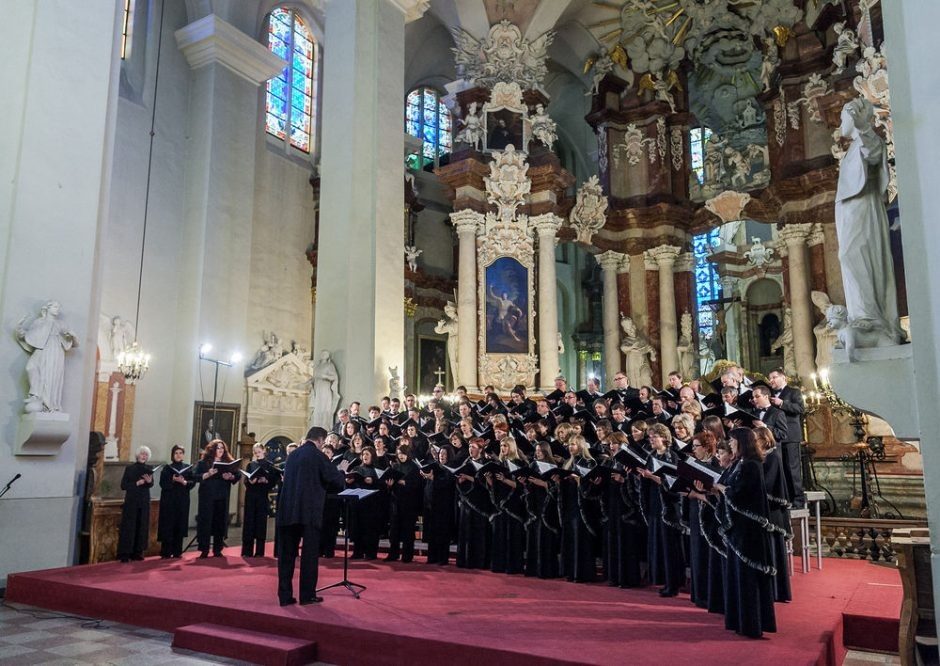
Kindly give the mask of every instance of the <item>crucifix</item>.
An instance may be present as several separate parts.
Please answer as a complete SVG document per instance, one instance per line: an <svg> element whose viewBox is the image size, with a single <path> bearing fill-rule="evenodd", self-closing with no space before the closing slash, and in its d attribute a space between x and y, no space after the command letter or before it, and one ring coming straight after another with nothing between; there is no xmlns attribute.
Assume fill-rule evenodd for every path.
<svg viewBox="0 0 940 666"><path fill-rule="evenodd" d="M437 376L437 384L443 385L443 378L447 373L439 366L437 370L433 374Z"/></svg>

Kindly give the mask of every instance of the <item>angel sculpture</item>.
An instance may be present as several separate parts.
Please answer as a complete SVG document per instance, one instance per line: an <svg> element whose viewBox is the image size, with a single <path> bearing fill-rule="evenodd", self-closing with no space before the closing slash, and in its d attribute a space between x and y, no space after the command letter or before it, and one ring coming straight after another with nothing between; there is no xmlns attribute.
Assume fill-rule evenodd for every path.
<svg viewBox="0 0 940 666"><path fill-rule="evenodd" d="M445 319L439 320L433 331L440 335L447 335L447 352L452 374L457 375L458 345L458 315L456 306L453 302L449 301L444 306Z"/></svg>
<svg viewBox="0 0 940 666"><path fill-rule="evenodd" d="M639 90L648 90L654 94L655 99L666 102L669 106L672 113L676 113L676 105L674 96L669 92L674 88L678 89L681 93L683 89L677 72L674 70L669 72L665 78L660 78L650 73L645 74L641 79L638 86Z"/></svg>
<svg viewBox="0 0 940 666"><path fill-rule="evenodd" d="M771 343L770 352L773 353L778 349L782 349L783 355L783 364L784 370L787 375L792 377L797 375L797 369L795 363L794 340L794 335L792 325L792 310L788 307L784 310L783 330L780 336Z"/></svg>
<svg viewBox="0 0 940 666"><path fill-rule="evenodd" d="M259 370L277 361L283 354L283 347L274 331L267 333L262 330L262 336L263 342L254 356L251 362L247 365L246 370L251 371Z"/></svg>
<svg viewBox="0 0 940 666"><path fill-rule="evenodd" d="M478 107L478 102L472 102L469 107L466 117L460 120L464 127L458 133L455 140L470 145L476 150L480 150L484 137L484 130L481 115L477 113Z"/></svg>
<svg viewBox="0 0 940 666"><path fill-rule="evenodd" d="M761 66L760 77L762 85L762 92L768 92L771 88L771 83L775 72L780 61L777 47L773 37L769 37L764 40L765 48Z"/></svg>
<svg viewBox="0 0 940 666"><path fill-rule="evenodd" d="M530 117L532 135L549 149L557 139L556 124L546 112L542 104L536 105L536 112Z"/></svg>
<svg viewBox="0 0 940 666"><path fill-rule="evenodd" d="M417 248L417 246L411 245L404 246L405 255L408 266L411 272L417 272L417 259L423 252L423 250Z"/></svg>
<svg viewBox="0 0 940 666"><path fill-rule="evenodd" d="M839 340L839 331L830 320L830 315L835 312L834 308L844 307L833 304L825 292L814 290L811 294L811 299L815 306L823 314L824 319L815 326L813 330L816 341L816 352L815 363L817 368L831 367L832 362L832 350L837 347Z"/></svg>
<svg viewBox="0 0 940 666"><path fill-rule="evenodd" d="M859 48L860 44L855 33L852 29L846 27L846 23L844 21L833 25L833 30L839 38L833 52L833 63L836 68L834 74L842 74L846 67L848 57L854 54Z"/></svg>
<svg viewBox="0 0 940 666"><path fill-rule="evenodd" d="M600 83L608 73L612 72L617 65L626 72L631 80L627 82L632 86L632 74L628 67L628 58L625 49L618 43L612 50L604 48L597 54L588 58L585 62L583 73L587 74L593 68L594 72L591 89L584 95L592 96L598 93Z"/></svg>
<svg viewBox="0 0 940 666"><path fill-rule="evenodd" d="M112 358L118 360L123 352L125 352L131 345L135 337L134 326L130 321L122 319L119 315L111 318L111 328L109 332L109 346Z"/></svg>
<svg viewBox="0 0 940 666"><path fill-rule="evenodd" d="M57 301L47 301L41 308L38 316L33 318L27 315L18 322L15 329L15 337L19 345L30 355L25 367L29 385L28 394L24 404L26 413L43 412L59 412L62 408L62 396L64 383L65 353L78 345L78 337L59 318L61 307Z"/></svg>

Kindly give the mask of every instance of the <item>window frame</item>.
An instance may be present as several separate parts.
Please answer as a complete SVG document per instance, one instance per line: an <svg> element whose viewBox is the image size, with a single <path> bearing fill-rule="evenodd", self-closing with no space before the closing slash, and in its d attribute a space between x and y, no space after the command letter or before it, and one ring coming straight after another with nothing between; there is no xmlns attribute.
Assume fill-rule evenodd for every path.
<svg viewBox="0 0 940 666"><path fill-rule="evenodd" d="M453 115L443 102L444 94L436 87L429 85L417 85L406 94L404 102L404 130L406 134L423 140L419 166L410 162L416 153L411 153L405 158L409 169L424 170L429 164L436 168L440 165L441 156L452 154L454 145L454 120ZM427 92L433 92L435 100L435 139L433 160L423 153L426 142L424 135L425 126L424 119L424 100ZM417 135L409 131L408 109L410 104L410 99L417 92L421 101L420 110L421 108L419 131ZM445 131L449 139L449 145L443 153L441 149L441 138ZM449 127L447 130L442 129L441 124L442 111L447 115Z"/></svg>

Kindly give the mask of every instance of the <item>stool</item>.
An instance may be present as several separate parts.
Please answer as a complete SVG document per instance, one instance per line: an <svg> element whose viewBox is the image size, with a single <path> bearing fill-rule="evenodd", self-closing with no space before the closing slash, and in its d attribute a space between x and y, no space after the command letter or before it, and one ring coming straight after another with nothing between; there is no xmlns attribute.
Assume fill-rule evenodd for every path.
<svg viewBox="0 0 940 666"><path fill-rule="evenodd" d="M826 493L822 491L809 491L805 493L806 501L808 505L814 505L814 512L816 524L815 526L817 553L816 557L817 561L817 568L821 571L823 566L822 545L821 512L821 504L826 501Z"/></svg>
<svg viewBox="0 0 940 666"><path fill-rule="evenodd" d="M791 525L794 520L799 520L802 549L802 573L809 573L810 569L809 558L809 509L791 509L789 513ZM787 542L787 552L789 568L791 575L794 573L793 554L793 541L792 539Z"/></svg>

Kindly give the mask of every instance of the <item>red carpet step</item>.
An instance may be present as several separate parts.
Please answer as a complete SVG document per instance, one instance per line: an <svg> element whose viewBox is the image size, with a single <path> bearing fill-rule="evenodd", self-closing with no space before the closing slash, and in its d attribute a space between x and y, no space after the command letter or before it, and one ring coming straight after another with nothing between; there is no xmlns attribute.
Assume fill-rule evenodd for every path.
<svg viewBox="0 0 940 666"><path fill-rule="evenodd" d="M172 645L174 647L217 656L236 659L266 666L297 666L315 661L317 654L316 643L307 640L207 623L182 626L175 630Z"/></svg>
<svg viewBox="0 0 940 666"><path fill-rule="evenodd" d="M900 584L892 584L869 582L863 582L858 585L843 612L843 642L846 648L868 651L898 653L900 613L903 597L903 591Z"/></svg>

